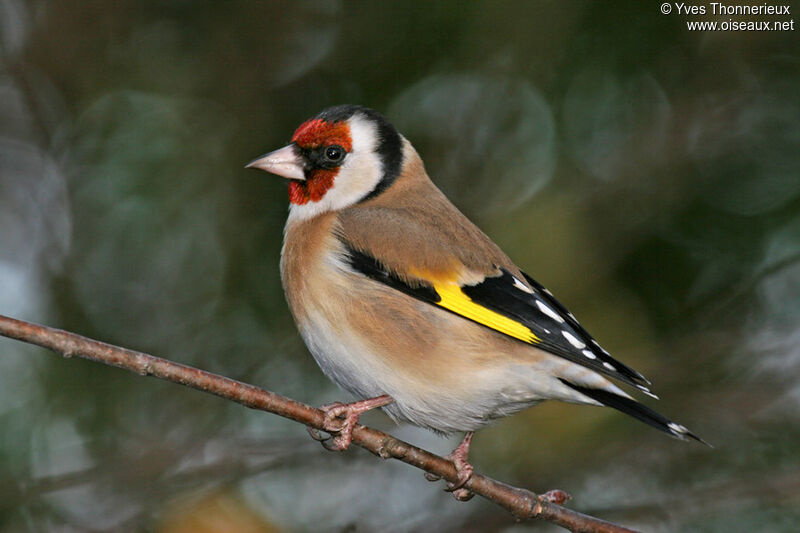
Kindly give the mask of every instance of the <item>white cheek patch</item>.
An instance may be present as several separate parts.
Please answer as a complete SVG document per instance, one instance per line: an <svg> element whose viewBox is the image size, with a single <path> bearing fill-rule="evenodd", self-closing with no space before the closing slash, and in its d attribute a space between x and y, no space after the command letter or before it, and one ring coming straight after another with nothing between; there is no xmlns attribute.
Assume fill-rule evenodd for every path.
<svg viewBox="0 0 800 533"><path fill-rule="evenodd" d="M383 165L377 153L378 133L375 124L363 118L356 114L348 120L353 149L347 155L334 180L333 185L318 202L309 202L303 205L290 205L290 218L301 219L307 219L325 212L341 209L354 204L376 188L383 175Z"/></svg>

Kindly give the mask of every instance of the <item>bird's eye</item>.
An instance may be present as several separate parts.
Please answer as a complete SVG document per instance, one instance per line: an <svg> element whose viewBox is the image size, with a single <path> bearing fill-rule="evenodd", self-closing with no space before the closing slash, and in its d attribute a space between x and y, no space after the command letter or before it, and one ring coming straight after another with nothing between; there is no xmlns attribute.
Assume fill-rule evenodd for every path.
<svg viewBox="0 0 800 533"><path fill-rule="evenodd" d="M342 160L345 154L345 150L340 146L334 145L326 148L324 153L327 160L331 162L338 162Z"/></svg>

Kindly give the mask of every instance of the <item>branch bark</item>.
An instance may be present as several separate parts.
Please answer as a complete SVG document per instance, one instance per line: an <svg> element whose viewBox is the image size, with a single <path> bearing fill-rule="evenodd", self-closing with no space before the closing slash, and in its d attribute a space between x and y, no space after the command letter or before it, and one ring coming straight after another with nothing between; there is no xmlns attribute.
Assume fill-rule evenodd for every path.
<svg viewBox="0 0 800 533"><path fill-rule="evenodd" d="M107 344L69 332L0 315L0 335L46 348L67 357L78 357L125 369L146 376L151 376L177 383L239 403L247 407L270 412L322 431L323 412L315 408L252 385L140 352ZM542 519L576 532L587 533L636 533L630 529L567 509L550 501L547 495L539 495L524 489L510 486L482 475L475 473L464 487L510 511L517 520ZM353 443L384 459L393 458L450 481L457 481L456 469L449 460L397 439L387 434L358 424L353 432Z"/></svg>

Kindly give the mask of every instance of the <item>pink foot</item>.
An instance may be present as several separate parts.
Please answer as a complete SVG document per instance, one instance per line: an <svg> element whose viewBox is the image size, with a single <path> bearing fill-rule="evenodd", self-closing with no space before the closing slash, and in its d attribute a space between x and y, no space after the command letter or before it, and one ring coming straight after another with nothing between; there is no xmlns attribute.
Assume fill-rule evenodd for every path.
<svg viewBox="0 0 800 533"><path fill-rule="evenodd" d="M367 411L390 404L394 401L389 395L384 395L347 404L337 402L319 407L325 414L322 426L323 430L333 435L332 441L328 443L328 438L323 438L315 428L308 428L310 435L316 440L321 441L326 449L334 451L342 451L347 449L352 441L352 432L361 414Z"/></svg>
<svg viewBox="0 0 800 533"><path fill-rule="evenodd" d="M475 495L463 487L473 475L474 469L472 465L467 461L468 457L469 449L474 432L467 432L462 441L456 448L447 458L453 462L458 476L458 481L454 483L448 482L446 491L451 492L456 499L460 501L467 501Z"/></svg>
<svg viewBox="0 0 800 533"><path fill-rule="evenodd" d="M445 490L452 493L455 498L460 501L466 501L472 498L474 494L463 487L469 480L472 477L474 469L467 459L470 445L472 440L473 432L467 432L462 441L451 454L445 457L452 462L457 472L457 482L447 482L447 487ZM439 477L432 474L425 474L427 481L438 481Z"/></svg>

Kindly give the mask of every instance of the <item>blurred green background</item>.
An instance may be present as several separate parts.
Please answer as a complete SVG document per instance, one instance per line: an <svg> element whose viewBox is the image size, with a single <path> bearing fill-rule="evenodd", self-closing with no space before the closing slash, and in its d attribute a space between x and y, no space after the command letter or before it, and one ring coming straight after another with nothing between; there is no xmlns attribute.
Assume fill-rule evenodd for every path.
<svg viewBox="0 0 800 533"><path fill-rule="evenodd" d="M645 400L710 441L715 449L675 441L611 410L546 403L478 433L471 456L479 472L537 491L560 487L576 496L571 507L648 531L798 531L800 524L800 32L690 32L683 14L662 15L659 2L378 2L0 1L0 313L40 322L224 374L316 405L348 397L324 378L298 337L280 288L278 260L287 206L285 183L242 167L247 161L286 142L298 124L328 105L357 102L384 112L420 151L435 182L523 268L552 290L616 357L648 375L662 401ZM180 387L1 339L0 344L0 531L555 531L545 523L515 524L506 512L479 499L459 504L416 470L357 451L326 453L299 425ZM447 453L456 443L371 413L364 421L438 453Z"/></svg>

